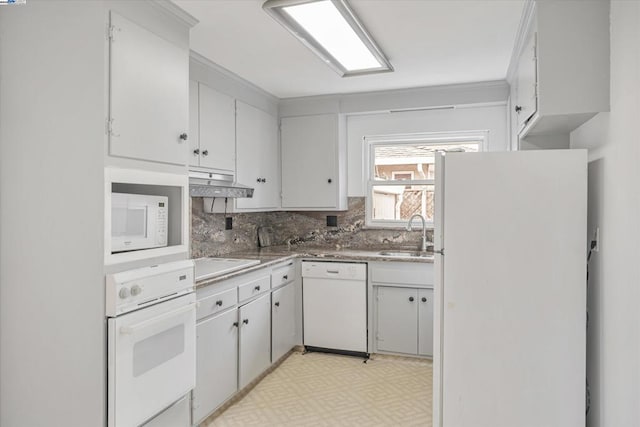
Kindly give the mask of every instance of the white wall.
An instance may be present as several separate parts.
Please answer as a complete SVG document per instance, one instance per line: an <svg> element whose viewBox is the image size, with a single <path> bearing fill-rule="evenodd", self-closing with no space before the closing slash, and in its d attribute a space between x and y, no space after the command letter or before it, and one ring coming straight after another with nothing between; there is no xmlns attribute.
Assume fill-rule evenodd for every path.
<svg viewBox="0 0 640 427"><path fill-rule="evenodd" d="M588 301L590 322L588 332L587 359L587 372L591 387L591 409L587 424L592 427L640 426L640 353L639 349L640 327L640 145L637 126L640 116L640 1L611 1L611 113L601 113L570 134L572 148L588 148L590 157L589 174L589 207L588 230L590 239L595 227L601 227L601 250L593 255L591 262Z"/></svg>
<svg viewBox="0 0 640 427"><path fill-rule="evenodd" d="M366 191L365 178L363 174L366 149L363 140L365 136L429 132L467 131L488 130L488 151L504 151L509 149L506 103L502 105L480 106L441 110L414 111L359 115L350 115L347 119L348 163L348 196L352 197L365 196Z"/></svg>
<svg viewBox="0 0 640 427"><path fill-rule="evenodd" d="M31 426L100 427L105 421L105 340L103 250L103 195L104 91L105 17L102 2L50 1L29 0L26 5L0 7L0 375L0 426L5 427Z"/></svg>

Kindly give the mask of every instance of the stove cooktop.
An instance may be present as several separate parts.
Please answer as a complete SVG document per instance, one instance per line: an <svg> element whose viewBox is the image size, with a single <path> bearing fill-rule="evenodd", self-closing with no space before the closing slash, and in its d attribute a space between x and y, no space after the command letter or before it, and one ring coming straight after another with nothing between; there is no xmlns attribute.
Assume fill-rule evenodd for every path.
<svg viewBox="0 0 640 427"><path fill-rule="evenodd" d="M259 264L260 260L221 258L210 257L204 258L195 259L195 278L196 282L217 277L251 266Z"/></svg>

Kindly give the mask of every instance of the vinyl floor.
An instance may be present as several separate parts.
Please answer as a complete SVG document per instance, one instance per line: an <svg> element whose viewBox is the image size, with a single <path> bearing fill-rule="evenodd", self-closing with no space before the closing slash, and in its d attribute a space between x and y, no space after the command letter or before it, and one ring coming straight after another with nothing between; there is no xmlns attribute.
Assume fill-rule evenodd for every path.
<svg viewBox="0 0 640 427"><path fill-rule="evenodd" d="M294 352L278 367L264 378L244 397L213 419L206 420L200 427L295 426L315 426L319 427L354 426L411 426L432 427L432 362L424 359L400 358L374 355L368 363L363 363L363 359L331 354Z"/></svg>

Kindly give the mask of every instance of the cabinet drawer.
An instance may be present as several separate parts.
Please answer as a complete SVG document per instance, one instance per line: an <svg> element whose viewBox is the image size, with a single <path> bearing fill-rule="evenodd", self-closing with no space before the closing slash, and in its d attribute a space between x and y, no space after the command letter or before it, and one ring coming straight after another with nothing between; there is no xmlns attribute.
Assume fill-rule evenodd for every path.
<svg viewBox="0 0 640 427"><path fill-rule="evenodd" d="M235 287L225 291L203 298L198 301L198 307L196 313L196 317L198 320L236 305L238 301Z"/></svg>
<svg viewBox="0 0 640 427"><path fill-rule="evenodd" d="M292 261L290 264L277 268L272 271L271 278L271 287L275 288L293 281L295 278L295 265Z"/></svg>
<svg viewBox="0 0 640 427"><path fill-rule="evenodd" d="M271 280L270 276L263 276L240 285L238 288L238 301L241 302L245 301L253 297L261 294L266 292L270 290L270 284Z"/></svg>

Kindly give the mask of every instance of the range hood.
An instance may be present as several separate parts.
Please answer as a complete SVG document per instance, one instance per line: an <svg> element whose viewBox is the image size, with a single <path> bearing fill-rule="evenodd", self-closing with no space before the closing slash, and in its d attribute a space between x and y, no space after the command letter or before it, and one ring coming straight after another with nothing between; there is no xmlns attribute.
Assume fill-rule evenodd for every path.
<svg viewBox="0 0 640 427"><path fill-rule="evenodd" d="M233 175L227 174L190 170L189 173L189 191L191 197L223 198L251 198L255 189L236 183Z"/></svg>

